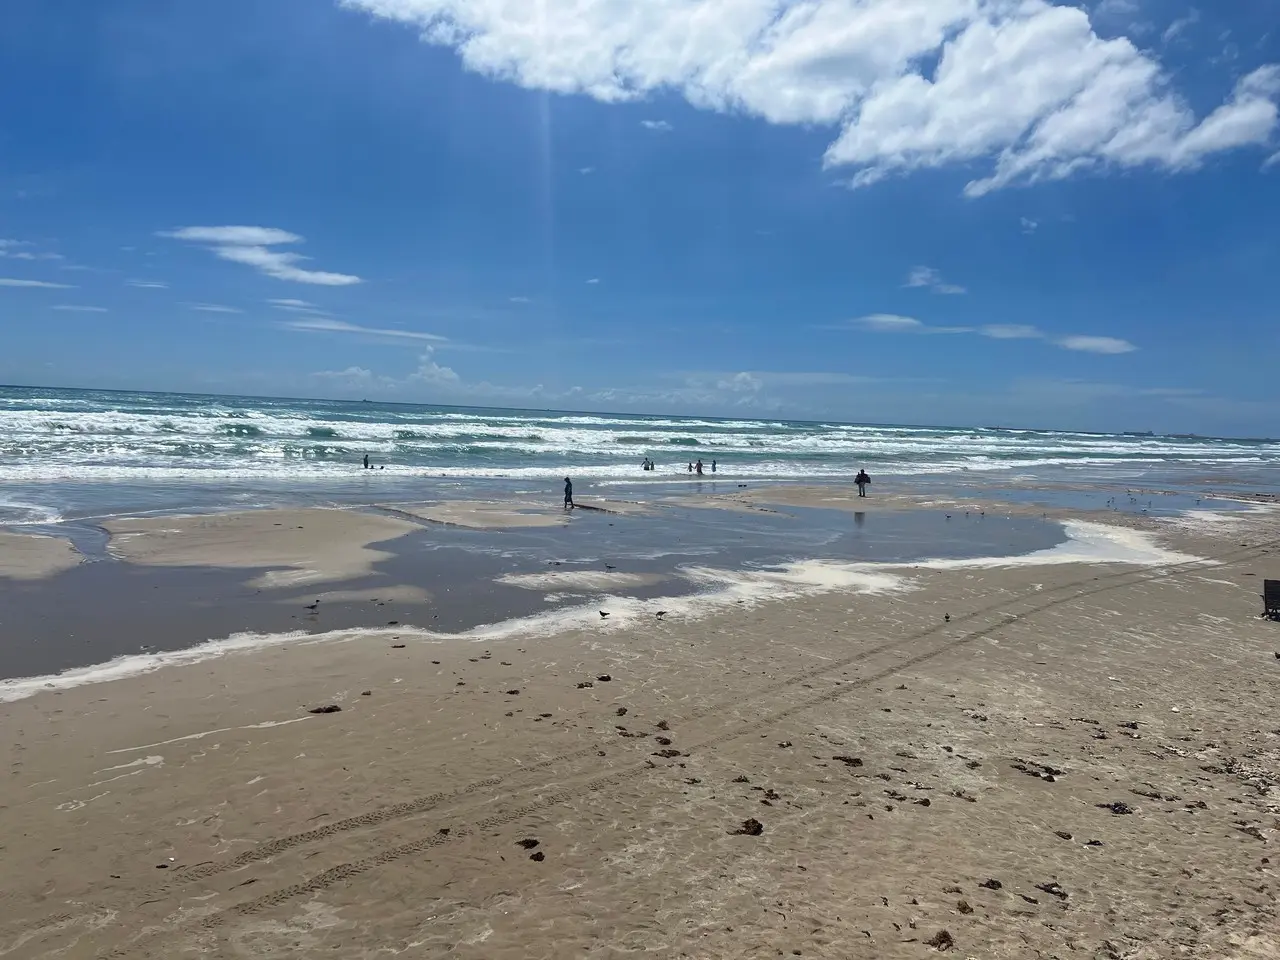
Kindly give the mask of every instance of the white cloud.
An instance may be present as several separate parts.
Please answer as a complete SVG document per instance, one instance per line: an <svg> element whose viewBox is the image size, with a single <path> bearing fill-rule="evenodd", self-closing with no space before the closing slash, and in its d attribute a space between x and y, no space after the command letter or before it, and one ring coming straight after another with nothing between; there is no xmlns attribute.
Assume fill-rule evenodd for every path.
<svg viewBox="0 0 1280 960"><path fill-rule="evenodd" d="M1102 0L1093 8L1094 16L1115 17L1128 17L1137 13L1139 9L1138 4L1132 0Z"/></svg>
<svg viewBox="0 0 1280 960"><path fill-rule="evenodd" d="M944 282L938 270L925 266L916 266L910 272L905 286L911 288L927 288L936 293L953 295L967 293L964 287Z"/></svg>
<svg viewBox="0 0 1280 960"><path fill-rule="evenodd" d="M1196 24L1200 18L1199 10L1192 8L1187 15L1171 22L1162 35L1163 42L1167 44L1174 40L1184 32L1187 28Z"/></svg>
<svg viewBox="0 0 1280 960"><path fill-rule="evenodd" d="M54 305L51 309L59 311L85 313L104 313L109 312L107 308L97 306L81 305L61 305Z"/></svg>
<svg viewBox="0 0 1280 960"><path fill-rule="evenodd" d="M672 124L664 120L641 120L641 125L647 129L652 131L663 132L669 132L673 130Z"/></svg>
<svg viewBox="0 0 1280 960"><path fill-rule="evenodd" d="M61 254L37 251L28 249L35 245L28 241L0 238L0 258L14 259L28 261L59 261L65 259Z"/></svg>
<svg viewBox="0 0 1280 960"><path fill-rule="evenodd" d="M267 302L277 307L288 309L316 309L315 305L307 301L294 298L271 298Z"/></svg>
<svg viewBox="0 0 1280 960"><path fill-rule="evenodd" d="M1277 165L1280 165L1280 152L1278 152L1273 154L1264 161L1263 169L1269 169Z"/></svg>
<svg viewBox="0 0 1280 960"><path fill-rule="evenodd" d="M457 373L451 368L438 364L434 358L434 349L430 346L423 346L417 368L406 377L400 378L377 374L364 367L352 366L340 371L320 371L311 376L340 384L345 388L389 395L403 394L423 385L444 388L455 391L466 387ZM491 386L484 384L478 386L482 388Z"/></svg>
<svg viewBox="0 0 1280 960"><path fill-rule="evenodd" d="M128 280L126 282L128 286L143 289L168 289L169 283L158 281Z"/></svg>
<svg viewBox="0 0 1280 960"><path fill-rule="evenodd" d="M887 314L873 314L861 318L855 322L866 329L881 332L899 333L904 332L921 332L926 329L926 325L916 319L899 315Z"/></svg>
<svg viewBox="0 0 1280 960"><path fill-rule="evenodd" d="M56 289L71 289L72 285L63 284L43 281L11 278L0 278L0 287L31 288Z"/></svg>
<svg viewBox="0 0 1280 960"><path fill-rule="evenodd" d="M591 285L595 285L601 282L599 278L592 278L585 281L586 284Z"/></svg>
<svg viewBox="0 0 1280 960"><path fill-rule="evenodd" d="M341 333L365 335L382 339L420 341L443 343L448 338L430 333L393 328L376 328L323 317L310 317L302 319L285 321L280 325L293 331L312 333Z"/></svg>
<svg viewBox="0 0 1280 960"><path fill-rule="evenodd" d="M268 246L301 242L303 237L280 229L249 226L194 226L180 228L170 231L160 231L157 235L162 237L217 245L240 246Z"/></svg>
<svg viewBox="0 0 1280 960"><path fill-rule="evenodd" d="M225 314L241 314L244 312L237 308L217 304L193 302L187 302L182 305L190 309L203 312Z"/></svg>
<svg viewBox="0 0 1280 960"><path fill-rule="evenodd" d="M1123 339L1101 336L1069 336L1055 341L1056 345L1069 350L1111 355L1129 353L1138 349L1133 344Z"/></svg>
<svg viewBox="0 0 1280 960"><path fill-rule="evenodd" d="M1020 217L1020 224L1023 233L1029 235L1033 234L1038 230L1039 222L1033 219L1025 217Z"/></svg>
<svg viewBox="0 0 1280 960"><path fill-rule="evenodd" d="M1044 337L1044 333L1034 326L1017 324L992 324L979 327L978 332L982 335L994 339L1038 339Z"/></svg>
<svg viewBox="0 0 1280 960"><path fill-rule="evenodd" d="M248 226L192 226L159 232L158 236L193 242L210 244L212 252L222 259L250 266L268 276L281 280L318 285L337 286L356 284L363 281L357 276L330 272L307 270L297 265L309 259L298 253L275 250L274 246L303 242L302 236L275 228Z"/></svg>
<svg viewBox="0 0 1280 960"><path fill-rule="evenodd" d="M953 326L933 326L914 318L891 314L874 314L859 318L839 328L847 329L850 325L870 332L898 334L976 334L990 339L1003 340L1043 340L1064 349L1101 354L1121 354L1135 351L1138 347L1123 339L1101 336L1071 335L1055 339L1035 326L1020 324L990 324L977 327Z"/></svg>
<svg viewBox="0 0 1280 960"><path fill-rule="evenodd" d="M425 43L454 49L467 69L522 86L620 103L675 91L697 108L754 115L773 123L827 126L836 133L824 156L827 167L849 169L855 187L921 169L991 164L965 191L972 197L1015 184L1070 177L1113 167L1185 171L1226 150L1267 144L1277 125L1274 67L1264 67L1241 80L1227 102L1201 120L1175 90L1163 65L1124 36L1104 40L1094 32L1087 10L1041 0L645 0L402 0L339 0L345 6L416 28Z"/></svg>
<svg viewBox="0 0 1280 960"><path fill-rule="evenodd" d="M524 296L511 296L507 299L512 303L523 304L528 304L532 302L531 298Z"/></svg>
<svg viewBox="0 0 1280 960"><path fill-rule="evenodd" d="M587 175L591 174L595 172L595 168L592 166L586 166L578 168L578 172L583 175Z"/></svg>

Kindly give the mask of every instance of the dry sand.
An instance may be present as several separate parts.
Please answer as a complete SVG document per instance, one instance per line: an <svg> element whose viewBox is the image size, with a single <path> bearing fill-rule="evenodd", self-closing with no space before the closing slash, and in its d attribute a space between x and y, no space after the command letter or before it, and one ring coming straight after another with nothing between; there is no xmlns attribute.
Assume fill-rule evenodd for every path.
<svg viewBox="0 0 1280 960"><path fill-rule="evenodd" d="M21 580L36 580L48 577L79 564L83 558L70 541L53 537L0 532L0 577Z"/></svg>
<svg viewBox="0 0 1280 960"><path fill-rule="evenodd" d="M348 579L369 572L374 564L390 554L370 548L370 544L392 539L421 528L408 520L353 511L317 509L259 511L193 516L120 519L103 524L112 537L107 548L112 555L135 564L166 566L207 566L237 568L274 568L249 581L251 586L265 589Z"/></svg>
<svg viewBox="0 0 1280 960"><path fill-rule="evenodd" d="M1259 958L1280 956L1276 841L1280 831L1280 625L1258 619L1261 576L1277 576L1276 519L1261 514L1229 537L1174 528L1169 547L1219 561L1151 567L1074 564L909 572L917 590L731 606L707 617L478 644L352 634L347 642L293 644L2 704L9 774L0 788L0 957L83 958L405 957L426 958L918 958L947 955L985 958Z"/></svg>

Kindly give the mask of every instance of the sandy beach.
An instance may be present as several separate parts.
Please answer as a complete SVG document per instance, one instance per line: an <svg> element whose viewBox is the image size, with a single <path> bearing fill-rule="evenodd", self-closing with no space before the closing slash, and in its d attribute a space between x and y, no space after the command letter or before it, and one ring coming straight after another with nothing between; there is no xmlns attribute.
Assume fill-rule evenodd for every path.
<svg viewBox="0 0 1280 960"><path fill-rule="evenodd" d="M700 957L914 957L1261 958L1279 954L1274 843L1280 832L1279 627L1259 618L1262 577L1280 575L1274 546L1280 518L1260 510L1223 521L1123 519L1130 563L1083 562L1089 552L1047 551L1040 560L761 573L715 603L610 600L627 578L591 582L605 596L587 618L448 637L408 623L335 632L164 665L106 682L0 687L0 714L10 732L0 810L6 868L0 898L0 956L11 957ZM164 545L168 521L113 530L136 561L233 562L238 553ZM282 567L338 578L357 561L310 555L316 545L281 540L261 554ZM757 501L840 508L847 491L791 489ZM359 552L397 532L388 525L358 536ZM554 589L556 571L519 589Z"/></svg>

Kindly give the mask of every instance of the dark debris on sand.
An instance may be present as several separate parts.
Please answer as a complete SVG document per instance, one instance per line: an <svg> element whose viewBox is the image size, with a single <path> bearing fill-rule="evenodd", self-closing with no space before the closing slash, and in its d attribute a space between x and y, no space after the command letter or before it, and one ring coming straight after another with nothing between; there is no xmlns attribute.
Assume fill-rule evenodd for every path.
<svg viewBox="0 0 1280 960"><path fill-rule="evenodd" d="M941 952L949 951L956 945L952 936L947 930L944 929L939 931L932 937L925 941L925 944Z"/></svg>
<svg viewBox="0 0 1280 960"><path fill-rule="evenodd" d="M758 836L762 834L764 829L763 825L757 820L753 818L749 818L744 820L740 828L729 832L732 835Z"/></svg>
<svg viewBox="0 0 1280 960"><path fill-rule="evenodd" d="M327 704L311 708L307 711L312 714L330 714L340 712L343 708L335 704Z"/></svg>

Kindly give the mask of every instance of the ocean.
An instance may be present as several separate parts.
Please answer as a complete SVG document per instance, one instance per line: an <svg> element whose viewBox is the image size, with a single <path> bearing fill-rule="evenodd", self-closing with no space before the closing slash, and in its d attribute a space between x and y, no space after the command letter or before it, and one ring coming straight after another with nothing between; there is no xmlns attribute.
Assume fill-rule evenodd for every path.
<svg viewBox="0 0 1280 960"><path fill-rule="evenodd" d="M1137 485L1274 485L1280 441L1008 429L995 426L969 429L735 418L651 416L183 394L0 387L0 524L49 524L67 518L125 512L277 505L284 502L347 503L406 495L458 495L458 489L474 486L505 492L546 494L560 477L571 475L580 488L690 482L690 461L717 462L716 482L846 480L863 467L881 484L924 485L1107 482ZM653 473L640 470L645 457L657 462ZM363 471L364 455L383 470Z"/></svg>

